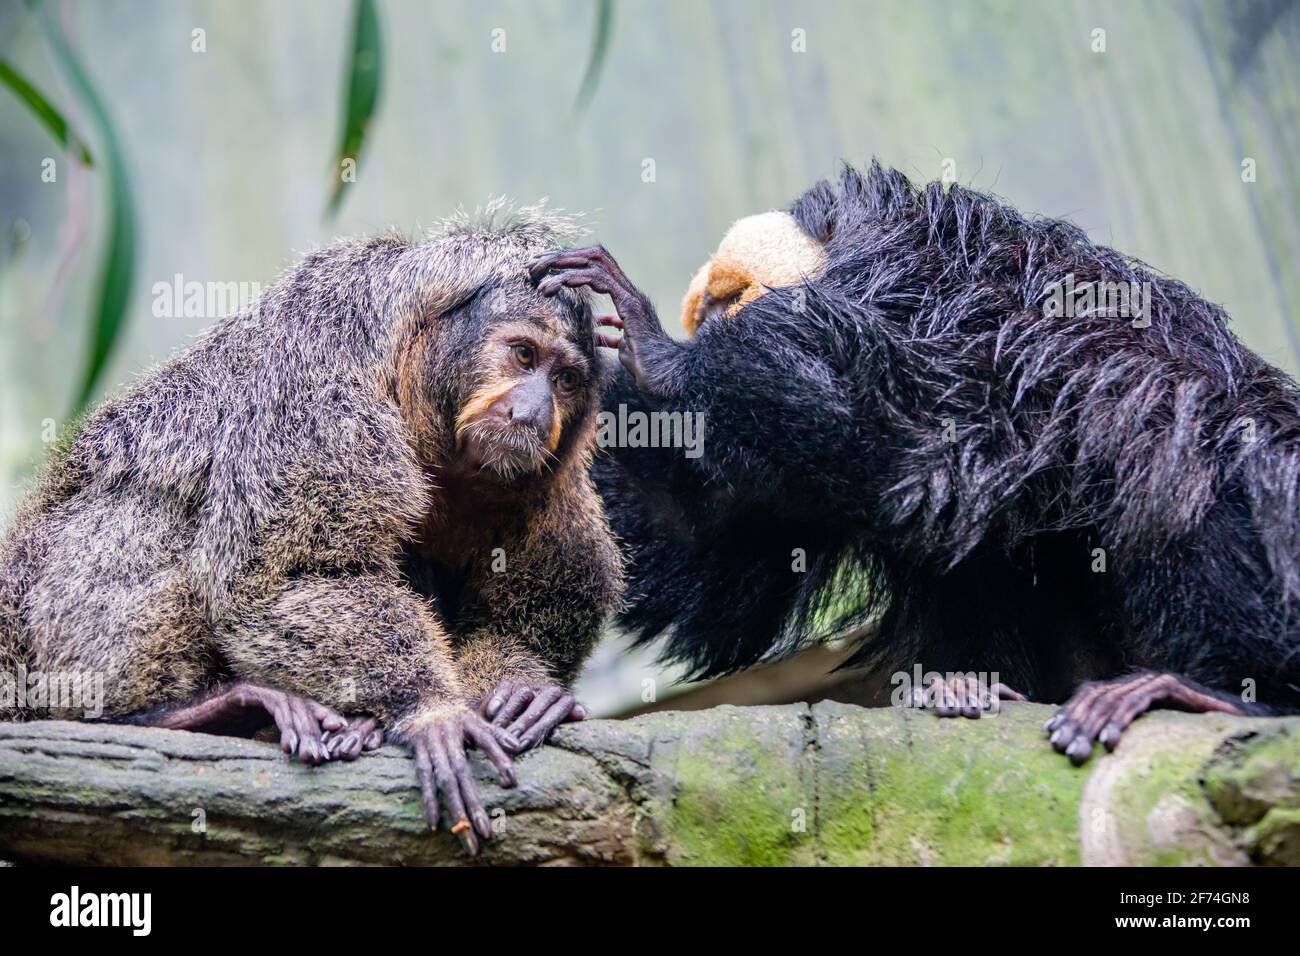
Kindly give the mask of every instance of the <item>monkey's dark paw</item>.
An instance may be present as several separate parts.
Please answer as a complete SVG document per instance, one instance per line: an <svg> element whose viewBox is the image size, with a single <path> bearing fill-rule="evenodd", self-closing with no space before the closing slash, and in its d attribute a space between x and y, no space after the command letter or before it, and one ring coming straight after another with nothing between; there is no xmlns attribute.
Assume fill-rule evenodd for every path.
<svg viewBox="0 0 1300 956"><path fill-rule="evenodd" d="M560 723L585 719L587 711L564 686L551 683L533 684L504 680L480 702L480 712L496 726L504 728L520 742L520 751L529 749L544 742Z"/></svg>
<svg viewBox="0 0 1300 956"><path fill-rule="evenodd" d="M323 737L346 726L347 721L335 711L307 697L256 684L240 682L218 688L187 702L165 706L136 716L133 721L148 726L224 735L251 736L274 724L284 752L309 764L316 765L331 759Z"/></svg>
<svg viewBox="0 0 1300 956"><path fill-rule="evenodd" d="M915 707L932 710L940 717L964 716L970 718L978 718L986 713L997 713L1000 708L1000 702L1005 700L1025 702L1028 698L1001 683L988 686L974 677L961 675L950 678L940 677L932 680L926 688L915 688L912 703Z"/></svg>
<svg viewBox="0 0 1300 956"><path fill-rule="evenodd" d="M631 282L611 255L601 245L587 248L558 250L539 256L528 265L529 273L542 295L553 296L564 288L586 288L611 297L618 317L601 317L600 326L624 331L621 339L597 330L597 344L618 349L620 361L642 390L655 395L662 389L664 359L676 350L677 344L666 335L651 303Z"/></svg>
<svg viewBox="0 0 1300 956"><path fill-rule="evenodd" d="M502 728L490 725L476 711L467 709L430 721L408 735L413 751L428 825L435 831L439 826L440 799L445 802L451 829L471 856L478 852L478 837L491 838L492 830L488 814L484 807L466 755L466 748L472 744L482 749L497 771L501 787L514 787L517 781L507 748L516 752L521 748L518 740Z"/></svg>
<svg viewBox="0 0 1300 956"><path fill-rule="evenodd" d="M264 705L271 714L281 734L281 747L283 751L313 766L327 761L331 758L324 739L326 732L342 729L347 721L338 713L307 697L259 687L249 689L262 696Z"/></svg>
<svg viewBox="0 0 1300 956"><path fill-rule="evenodd" d="M1087 761L1092 754L1094 742L1100 741L1108 751L1114 750L1124 731L1138 716L1158 706L1169 707L1200 713L1216 711L1240 715L1247 713L1249 709L1233 697L1206 688L1180 675L1147 671L1112 680L1085 683L1075 694L1044 726L1053 747L1078 765Z"/></svg>
<svg viewBox="0 0 1300 956"><path fill-rule="evenodd" d="M376 751L383 743L383 731L376 718L363 716L351 719L345 726L339 729L328 731L323 738L329 758L347 761L354 760L364 752Z"/></svg>

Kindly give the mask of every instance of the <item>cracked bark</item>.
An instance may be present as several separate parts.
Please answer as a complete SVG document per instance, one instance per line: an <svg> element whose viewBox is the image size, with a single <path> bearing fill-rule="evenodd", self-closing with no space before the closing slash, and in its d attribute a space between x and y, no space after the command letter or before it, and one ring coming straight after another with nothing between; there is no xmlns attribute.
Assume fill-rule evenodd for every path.
<svg viewBox="0 0 1300 956"><path fill-rule="evenodd" d="M0 724L0 859L64 863L191 864L990 864L1300 863L1300 718L1256 719L1156 712L1135 723L1117 751L1076 769L1047 746L1040 728L1051 707L1009 704L996 718L941 720L928 713L824 703L655 714L625 721L591 721L561 729L551 745L518 761L519 787L501 791L477 754L473 761L498 833L477 860L466 860L449 834L427 832L409 756L393 746L358 761L312 769L289 761L271 744L144 728L60 722Z"/></svg>

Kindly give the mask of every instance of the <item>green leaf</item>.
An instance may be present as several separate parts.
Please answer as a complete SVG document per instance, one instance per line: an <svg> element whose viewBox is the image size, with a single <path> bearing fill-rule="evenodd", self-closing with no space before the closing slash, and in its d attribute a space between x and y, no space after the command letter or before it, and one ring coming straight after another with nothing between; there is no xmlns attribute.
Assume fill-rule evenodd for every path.
<svg viewBox="0 0 1300 956"><path fill-rule="evenodd" d="M74 132L65 117L41 92L4 60L0 58L0 81L25 103L34 116L44 125L54 138L66 150L74 150L84 165L93 166L93 158L84 140Z"/></svg>
<svg viewBox="0 0 1300 956"><path fill-rule="evenodd" d="M109 194L108 236L98 284L99 291L91 332L90 348L71 416L79 415L88 405L122 331L135 270L137 231L131 187L115 128L101 99L79 60L46 7L40 6L37 11L40 28L73 92L98 130L103 144Z"/></svg>
<svg viewBox="0 0 1300 956"><path fill-rule="evenodd" d="M592 41L590 57L574 104L575 112L580 114L585 110L595 92L604 64L613 28L613 0L598 0L596 20Z"/></svg>
<svg viewBox="0 0 1300 956"><path fill-rule="evenodd" d="M334 160L333 183L326 209L327 218L333 218L341 204L345 187L352 184L343 178L343 161L349 159L356 163L363 148L368 128L379 99L383 70L381 36L378 16L373 0L356 0L351 62L345 87L346 100L340 144Z"/></svg>

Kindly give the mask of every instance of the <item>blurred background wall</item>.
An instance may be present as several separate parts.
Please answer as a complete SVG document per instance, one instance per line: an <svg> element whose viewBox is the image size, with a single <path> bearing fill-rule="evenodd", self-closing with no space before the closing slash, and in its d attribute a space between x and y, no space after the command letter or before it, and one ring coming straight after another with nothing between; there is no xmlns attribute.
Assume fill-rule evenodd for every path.
<svg viewBox="0 0 1300 956"><path fill-rule="evenodd" d="M342 128L353 0L108 0L46 2L83 63L116 128L135 199L139 243L124 331L96 391L111 390L185 343L213 318L155 318L152 286L173 281L267 283L301 252L341 234L425 227L455 209L504 194L587 212L594 232L673 321L687 280L734 218L785 203L840 162L878 158L920 181L951 173L963 184L996 192L1025 211L1071 218L1092 235L1184 280L1227 309L1247 344L1294 375L1300 368L1300 6L1290 0L1146 3L730 0L614 0L607 53L586 110L574 104L593 46L599 6L594 0L514 2L377 1L382 48L382 90L352 184L334 220L323 215ZM106 224L104 163L86 169L63 154L17 98L0 89L0 515L8 514L73 404L88 343ZM92 126L25 4L1 0L0 56L44 91L102 154ZM648 686L665 696L673 675L611 638L587 670L583 692L602 714L640 703ZM42 182L42 162L55 157L57 181ZM772 696L790 698L804 694L797 680Z"/></svg>

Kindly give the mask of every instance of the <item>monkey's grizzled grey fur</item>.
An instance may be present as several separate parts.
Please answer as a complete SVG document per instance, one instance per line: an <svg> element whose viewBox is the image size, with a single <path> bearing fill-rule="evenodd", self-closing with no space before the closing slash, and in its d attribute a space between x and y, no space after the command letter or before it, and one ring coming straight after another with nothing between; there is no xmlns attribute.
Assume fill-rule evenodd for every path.
<svg viewBox="0 0 1300 956"><path fill-rule="evenodd" d="M644 640L667 631L667 650L705 676L734 671L845 623L844 615L881 613L880 628L857 658L907 670L916 662L936 671L998 671L1004 681L1038 699L1065 699L1081 681L1142 667L1177 672L1236 696L1251 679L1263 704L1300 709L1300 391L1293 380L1241 345L1222 311L1182 284L1090 239L1067 221L1028 218L989 196L934 182L923 188L874 163L865 174L847 167L837 187L822 181L795 201L789 212L826 249L826 269L799 286L772 290L731 317L709 321L660 368L661 396L642 396L626 372L613 379L606 407L705 413L708 431L703 458L686 460L674 449L608 449L597 458L597 480L629 563L626 624ZM1044 299L1070 273L1077 282L1150 283L1149 328L1101 310L1069 318L1045 314ZM871 603L853 606L840 586L846 567L864 569ZM807 571L792 570L794 548L807 552ZM1107 553L1106 573L1093 573L1098 547Z"/></svg>
<svg viewBox="0 0 1300 956"><path fill-rule="evenodd" d="M620 564L588 472L594 437L595 400L570 422L545 478L513 491L492 527L491 545L506 551L506 571L490 574L487 540L463 556L467 598L454 622L408 582L428 575L417 556L443 501L432 477L455 444L455 414L476 386L475 348L484 330L460 314L476 296L494 295L500 314L542 314L586 341L594 362L589 306L576 296L550 304L527 284L523 263L570 233L569 219L527 207L498 224L459 218L422 243L395 236L344 241L309 255L277 281L249 312L222 320L199 342L96 410L66 453L56 454L0 544L0 667L102 673L110 718L187 697L233 677L307 695L346 713L371 713L396 732L468 705L502 678L570 680L621 589Z"/></svg>

